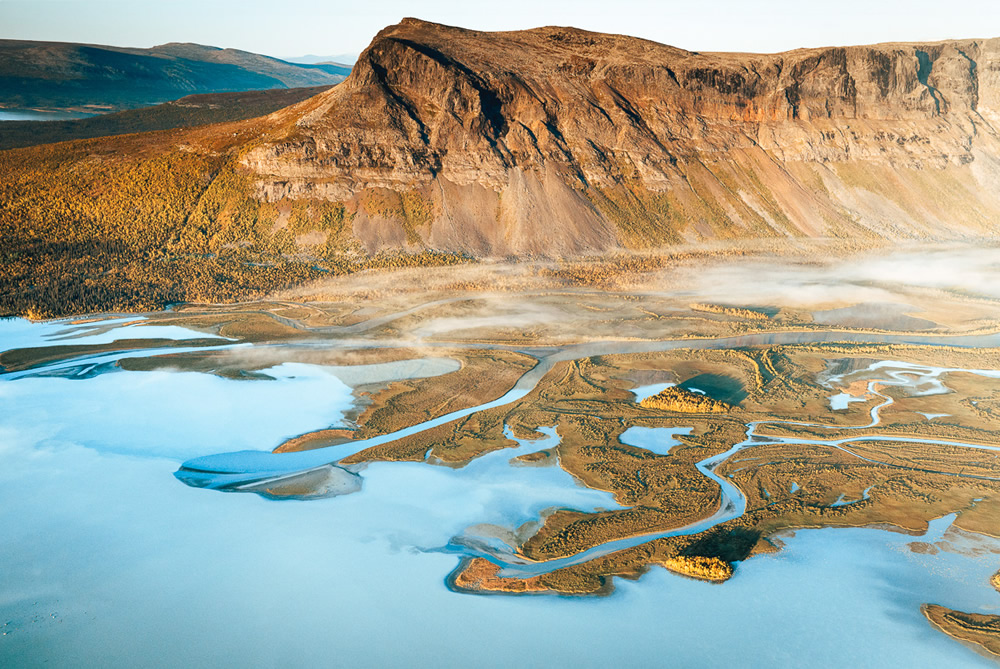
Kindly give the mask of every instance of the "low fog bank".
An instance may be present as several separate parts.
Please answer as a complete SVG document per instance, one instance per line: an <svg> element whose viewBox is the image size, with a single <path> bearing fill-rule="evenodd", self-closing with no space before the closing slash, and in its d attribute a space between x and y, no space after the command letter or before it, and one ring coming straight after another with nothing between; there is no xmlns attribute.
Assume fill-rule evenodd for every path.
<svg viewBox="0 0 1000 669"><path fill-rule="evenodd" d="M891 302L903 295L935 292L991 300L1000 299L1000 249L964 246L937 246L909 248L830 259L754 257L706 263L703 267L681 268L671 277L681 289L703 298L749 304L755 301L802 307L833 307L861 303Z"/></svg>
<svg viewBox="0 0 1000 669"><path fill-rule="evenodd" d="M882 301L901 287L933 289L1000 300L1000 246L924 244L848 254L835 251L826 252L824 247L788 248L785 252L724 249L693 256L684 252L667 255L651 253L556 261L531 259L475 262L467 265L367 272L325 279L278 293L275 298L305 301L338 301L345 298L383 297L409 292L513 292L573 287L631 288L637 290L662 290L695 296L764 299L770 296L809 307L823 302ZM584 273L589 268L594 274L593 281L574 281L558 276L560 270L574 269ZM618 274L620 281L602 283L598 278ZM845 296L847 287L858 292Z"/></svg>
<svg viewBox="0 0 1000 669"><path fill-rule="evenodd" d="M706 251L634 254L566 260L484 261L457 266L370 272L326 279L275 295L276 299L332 305L369 318L377 314L402 316L393 325L419 341L457 330L523 329L525 336L540 328L552 336L560 325L587 323L601 330L618 326L621 336L631 336L626 319L652 316L661 318L674 310L686 310L699 303L794 313L796 319L844 326L920 330L939 327L988 328L1000 313L1000 247L961 245L917 245L850 253L819 244L810 246L769 249L714 248Z"/></svg>

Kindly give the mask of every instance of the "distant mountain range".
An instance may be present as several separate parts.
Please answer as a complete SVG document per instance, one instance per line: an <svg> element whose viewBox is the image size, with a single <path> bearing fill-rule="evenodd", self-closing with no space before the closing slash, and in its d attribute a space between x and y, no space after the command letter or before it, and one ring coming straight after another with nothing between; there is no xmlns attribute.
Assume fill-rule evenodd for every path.
<svg viewBox="0 0 1000 669"><path fill-rule="evenodd" d="M244 51L183 43L170 43L147 49L68 43L0 40L0 107L55 110L106 112L150 106L193 94L334 85L350 73L350 66L331 64L296 64Z"/></svg>
<svg viewBox="0 0 1000 669"><path fill-rule="evenodd" d="M330 63L347 65L351 65L356 62L359 54L341 54L329 56L320 56L312 54L302 56L281 58L286 62L302 64L326 64Z"/></svg>
<svg viewBox="0 0 1000 669"><path fill-rule="evenodd" d="M46 121L5 121L0 126L0 151L4 150L65 141L180 128L247 119L266 115L309 98L327 90L329 86L223 93L196 94L158 105L98 115L85 119Z"/></svg>

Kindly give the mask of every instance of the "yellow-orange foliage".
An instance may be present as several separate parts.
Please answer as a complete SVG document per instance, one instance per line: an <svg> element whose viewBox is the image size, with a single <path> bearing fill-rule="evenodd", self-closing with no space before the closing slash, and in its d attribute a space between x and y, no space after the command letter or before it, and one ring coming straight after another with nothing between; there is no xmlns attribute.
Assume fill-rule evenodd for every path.
<svg viewBox="0 0 1000 669"><path fill-rule="evenodd" d="M764 313L750 309L739 307L732 307L714 304L697 303L689 305L692 310L733 316L753 320L768 320L768 316Z"/></svg>
<svg viewBox="0 0 1000 669"><path fill-rule="evenodd" d="M664 559L660 562L665 568L678 573L695 578L712 581L725 581L732 577L734 570L731 564L717 557L691 556L676 556Z"/></svg>
<svg viewBox="0 0 1000 669"><path fill-rule="evenodd" d="M0 152L0 315L25 315L37 318L87 312L156 310L174 302L226 302L256 299L273 291L328 274L343 274L364 269L450 264L466 260L461 255L430 252L369 256L357 253L356 244L345 231L349 217L342 203L314 201L288 203L293 212L288 229L277 226L278 206L257 200L251 176L239 167L238 156L222 151L190 151L162 145L164 136L150 135L84 141ZM294 235L315 230L325 234L326 242L305 254L296 244Z"/></svg>
<svg viewBox="0 0 1000 669"><path fill-rule="evenodd" d="M657 394L642 400L639 404L644 407L674 412L689 413L724 413L730 410L730 405L706 396L692 392L678 386L671 386Z"/></svg>

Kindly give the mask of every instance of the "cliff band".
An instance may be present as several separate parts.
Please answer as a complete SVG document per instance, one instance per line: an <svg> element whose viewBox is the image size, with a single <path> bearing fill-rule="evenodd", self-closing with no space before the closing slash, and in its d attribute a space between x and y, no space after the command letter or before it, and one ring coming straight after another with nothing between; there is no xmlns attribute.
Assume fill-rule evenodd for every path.
<svg viewBox="0 0 1000 669"><path fill-rule="evenodd" d="M368 251L397 247L430 247L482 255L575 253L717 239L776 237L947 239L996 235L1000 210L997 131L1000 108L1000 43L998 39L799 50L775 55L694 53L635 38L551 27L518 32L483 33L407 19L379 33L344 83L313 99L278 113L292 130L249 151L241 162L255 174L260 199L318 199L345 202L354 215L352 230ZM429 213L423 227L399 224L406 200L418 200Z"/></svg>

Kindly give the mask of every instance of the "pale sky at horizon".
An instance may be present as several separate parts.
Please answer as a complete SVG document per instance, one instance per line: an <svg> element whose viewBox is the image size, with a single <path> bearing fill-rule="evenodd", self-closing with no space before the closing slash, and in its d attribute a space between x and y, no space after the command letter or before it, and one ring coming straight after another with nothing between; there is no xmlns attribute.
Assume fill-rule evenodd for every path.
<svg viewBox="0 0 1000 669"><path fill-rule="evenodd" d="M142 47L173 41L237 48L275 56L358 54L379 30L408 16L480 30L515 30L547 25L569 25L595 31L629 34L691 50L773 52L802 47L861 44L881 42L1000 37L1000 0L969 0L958 3L943 3L939 0L838 0L835 4L810 0L659 0L570 1L508 0L492 6L470 0L371 0L365 3L331 0L0 0L0 38L76 42Z"/></svg>

